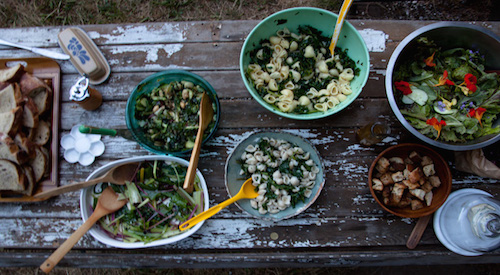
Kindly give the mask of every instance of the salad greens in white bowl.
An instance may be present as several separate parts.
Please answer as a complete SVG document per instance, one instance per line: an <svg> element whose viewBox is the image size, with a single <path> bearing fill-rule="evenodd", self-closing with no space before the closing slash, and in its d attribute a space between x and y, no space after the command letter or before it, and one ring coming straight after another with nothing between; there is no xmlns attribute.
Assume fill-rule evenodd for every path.
<svg viewBox="0 0 500 275"><path fill-rule="evenodd" d="M500 140L500 77L498 73L500 66L500 37L482 27L460 22L443 22L426 26L417 30L404 39L395 50L388 64L386 80L386 91L391 108L403 126L420 139L431 145L445 149L459 151L481 148Z"/></svg>
<svg viewBox="0 0 500 275"><path fill-rule="evenodd" d="M87 180L97 178L114 167L127 163L141 163L134 177L124 185L112 185L113 189L123 197L129 200L125 206L116 212L102 218L88 231L92 236L104 244L115 247L129 249L150 247L170 244L186 238L194 233L203 225L202 221L187 231L179 231L178 226L191 217L208 209L209 203L207 185L200 171L196 172L194 191L191 195L184 191L182 187L189 162L181 158L169 156L151 156L133 157L112 162L101 167L88 176ZM109 183L101 183L93 187L89 187L81 191L80 200L81 215L84 222L89 218L93 211L100 193Z"/></svg>

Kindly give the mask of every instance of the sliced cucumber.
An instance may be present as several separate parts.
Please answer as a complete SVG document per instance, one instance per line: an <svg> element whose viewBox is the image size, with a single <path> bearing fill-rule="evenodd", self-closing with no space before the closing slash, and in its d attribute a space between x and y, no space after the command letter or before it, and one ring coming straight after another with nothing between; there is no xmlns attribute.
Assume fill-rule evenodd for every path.
<svg viewBox="0 0 500 275"><path fill-rule="evenodd" d="M403 95L402 98L402 102L405 104L413 104L414 102L414 100L413 100L406 95Z"/></svg>
<svg viewBox="0 0 500 275"><path fill-rule="evenodd" d="M407 96L418 104L422 106L424 106L426 103L428 99L428 96L426 92L422 90L417 88L414 86L410 86L410 88L412 91L412 93Z"/></svg>
<svg viewBox="0 0 500 275"><path fill-rule="evenodd" d="M435 103L434 101L433 107L436 112L440 114L447 115L456 113L457 111L456 109L452 109L448 110L449 109L444 108L444 110L441 110L440 106L439 108L439 104L437 100Z"/></svg>

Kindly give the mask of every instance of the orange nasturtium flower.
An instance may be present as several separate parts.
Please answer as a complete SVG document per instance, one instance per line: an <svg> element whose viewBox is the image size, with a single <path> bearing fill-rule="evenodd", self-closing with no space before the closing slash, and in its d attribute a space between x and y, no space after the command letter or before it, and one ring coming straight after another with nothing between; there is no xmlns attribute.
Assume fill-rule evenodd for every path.
<svg viewBox="0 0 500 275"><path fill-rule="evenodd" d="M480 107L476 109L472 108L472 110L471 108L468 114L471 118L473 117L477 119L482 127L482 125L481 120L483 115L486 111L486 109L484 108Z"/></svg>
<svg viewBox="0 0 500 275"><path fill-rule="evenodd" d="M446 69L443 74L439 79L439 83L434 85L435 86L449 85L452 86L456 84L452 81L448 79L448 73Z"/></svg>
<svg viewBox="0 0 500 275"><path fill-rule="evenodd" d="M436 66L437 65L433 62L434 60L435 51L431 56L425 59L424 62L427 66L432 67Z"/></svg>
<svg viewBox="0 0 500 275"><path fill-rule="evenodd" d="M438 130L438 136L437 134L436 141L439 138L442 127L446 125L446 122L444 120L438 121L437 118L433 117L433 118L427 120L426 123L429 125L433 126L433 127L437 132Z"/></svg>
<svg viewBox="0 0 500 275"><path fill-rule="evenodd" d="M408 82L404 81L397 81L399 82L395 82L395 86L397 90L400 90L403 94L404 95L408 95L412 93L412 90L410 88L410 84Z"/></svg>

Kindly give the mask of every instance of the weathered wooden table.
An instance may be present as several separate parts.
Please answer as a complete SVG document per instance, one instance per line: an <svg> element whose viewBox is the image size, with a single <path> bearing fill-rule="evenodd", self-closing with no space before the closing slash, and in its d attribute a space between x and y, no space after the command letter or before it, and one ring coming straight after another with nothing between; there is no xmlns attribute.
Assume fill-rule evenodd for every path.
<svg viewBox="0 0 500 275"><path fill-rule="evenodd" d="M368 167L379 152L390 145L411 141L418 142L399 123L391 111L385 96L384 79L386 66L391 54L400 41L413 30L433 22L417 21L374 21L352 20L352 24L367 37L372 67L369 80L362 94L344 111L325 119L310 121L289 120L270 113L253 100L243 85L239 70L239 53L245 37L258 21L188 22L81 26L101 49L111 66L112 72L108 81L96 87L103 95L104 103L97 111L86 111L69 100L69 89L79 76L70 61L58 61L61 68L61 105L59 138L77 124L86 124L101 127L125 129L125 107L128 96L135 85L152 73L170 69L185 69L199 74L213 85L221 101L221 122L214 139L204 146L199 166L209 185L210 205L220 203L228 197L224 184L224 166L228 155L243 138L257 130L264 129L288 131L309 139L319 151L326 167L326 184L317 201L308 210L293 218L278 222L265 222L251 217L232 205L207 221L198 232L182 242L154 248L131 250L116 249L103 245L87 234L58 265L62 267L111 267L194 268L283 267L375 265L499 263L500 252L476 257L464 257L449 251L437 239L430 223L416 249L408 250L405 243L417 220L400 218L384 212L371 196L367 183ZM79 206L79 192L72 192L38 203L0 203L0 267L38 266L82 224ZM106 152L88 167L68 163L62 157L62 147L59 153L59 184L64 185L85 179L93 170L115 159L150 154L136 143L122 138L103 136ZM42 27L38 28L0 29L0 37L16 42L61 51L57 43L57 35L64 27ZM393 139L383 145L367 148L360 146L355 137L355 131L375 117L383 119L392 127ZM484 190L498 196L500 192L499 181L480 177L456 171L452 152L439 151L447 158L453 173L453 190L472 187ZM33 57L31 52L0 46L0 57ZM475 22L499 34L500 22Z"/></svg>

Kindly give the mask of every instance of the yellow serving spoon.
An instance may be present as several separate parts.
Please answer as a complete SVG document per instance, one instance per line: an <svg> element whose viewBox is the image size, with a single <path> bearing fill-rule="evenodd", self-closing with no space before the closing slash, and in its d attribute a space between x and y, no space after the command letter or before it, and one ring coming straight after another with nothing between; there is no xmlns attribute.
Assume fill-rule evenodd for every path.
<svg viewBox="0 0 500 275"><path fill-rule="evenodd" d="M224 208L238 200L243 199L251 199L255 198L259 195L255 190L255 186L252 185L252 179L250 178L245 181L242 186L239 192L233 197L197 215L185 222L180 225L179 228L182 231L188 229L202 221L206 220L214 215Z"/></svg>
<svg viewBox="0 0 500 275"><path fill-rule="evenodd" d="M338 41L339 36L344 22L344 20L350 8L353 1L354 0L344 0L337 20L332 38L329 48L330 51L332 56L334 56L334 50Z"/></svg>

